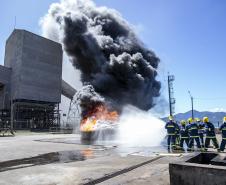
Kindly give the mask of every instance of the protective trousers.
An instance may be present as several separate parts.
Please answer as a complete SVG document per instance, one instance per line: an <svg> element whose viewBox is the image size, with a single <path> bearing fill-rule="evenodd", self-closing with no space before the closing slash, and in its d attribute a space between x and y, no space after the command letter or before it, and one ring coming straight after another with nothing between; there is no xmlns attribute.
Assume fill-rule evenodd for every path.
<svg viewBox="0 0 226 185"><path fill-rule="evenodd" d="M168 135L167 144L168 144L168 148L169 150L171 145L174 149L175 145L175 135Z"/></svg>
<svg viewBox="0 0 226 185"><path fill-rule="evenodd" d="M208 148L210 144L211 139L213 143L213 144L216 149L219 149L219 146L217 140L215 136L211 137L209 137L207 136L205 140L205 148Z"/></svg>
<svg viewBox="0 0 226 185"><path fill-rule="evenodd" d="M200 140L202 148L203 146L204 148L204 134L203 133L199 133Z"/></svg>
<svg viewBox="0 0 226 185"><path fill-rule="evenodd" d="M226 138L222 138L222 141L220 146L220 150L223 151L224 151L226 143Z"/></svg>
<svg viewBox="0 0 226 185"><path fill-rule="evenodd" d="M184 141L186 144L188 148L189 142L189 138L188 137L184 138L182 137L180 141L180 147L183 148Z"/></svg>
<svg viewBox="0 0 226 185"><path fill-rule="evenodd" d="M199 137L190 137L188 148L188 149L192 149L192 148L194 145L194 140L195 140L198 148L201 148Z"/></svg>

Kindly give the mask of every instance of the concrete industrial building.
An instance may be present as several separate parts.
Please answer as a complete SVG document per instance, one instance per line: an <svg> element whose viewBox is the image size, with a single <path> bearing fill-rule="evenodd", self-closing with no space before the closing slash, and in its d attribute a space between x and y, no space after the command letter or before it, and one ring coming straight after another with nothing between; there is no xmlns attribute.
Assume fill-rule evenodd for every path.
<svg viewBox="0 0 226 185"><path fill-rule="evenodd" d="M75 93L75 89L62 80L62 59L63 53L61 44L34 34L25 30L15 29L6 41L5 52L4 66L0 66L0 114L1 128L10 123L12 128L21 129L35 128L42 129L47 129L52 126L58 126L60 121L59 108L59 104L61 101L61 94L71 99L72 99Z"/></svg>

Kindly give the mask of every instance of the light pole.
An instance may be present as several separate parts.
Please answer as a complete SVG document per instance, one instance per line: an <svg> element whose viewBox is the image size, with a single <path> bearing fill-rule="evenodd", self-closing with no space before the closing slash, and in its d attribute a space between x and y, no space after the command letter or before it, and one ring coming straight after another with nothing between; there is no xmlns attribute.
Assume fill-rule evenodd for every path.
<svg viewBox="0 0 226 185"><path fill-rule="evenodd" d="M192 96L190 91L188 91L189 94L191 99L192 113L192 119L194 119L194 112L193 103L194 99L193 96Z"/></svg>

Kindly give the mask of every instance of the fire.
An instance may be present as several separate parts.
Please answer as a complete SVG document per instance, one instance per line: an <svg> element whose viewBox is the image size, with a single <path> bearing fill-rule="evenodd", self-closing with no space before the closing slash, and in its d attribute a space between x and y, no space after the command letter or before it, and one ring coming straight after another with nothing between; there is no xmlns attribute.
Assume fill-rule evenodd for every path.
<svg viewBox="0 0 226 185"><path fill-rule="evenodd" d="M89 148L87 149L85 149L80 152L84 155L82 156L85 156L87 158L89 158L93 156L93 150Z"/></svg>
<svg viewBox="0 0 226 185"><path fill-rule="evenodd" d="M117 111L109 111L107 107L103 105L99 105L89 112L87 114L81 121L81 123L80 130L84 132L91 132L95 130L95 127L98 121L107 121L112 123L118 120L118 115Z"/></svg>

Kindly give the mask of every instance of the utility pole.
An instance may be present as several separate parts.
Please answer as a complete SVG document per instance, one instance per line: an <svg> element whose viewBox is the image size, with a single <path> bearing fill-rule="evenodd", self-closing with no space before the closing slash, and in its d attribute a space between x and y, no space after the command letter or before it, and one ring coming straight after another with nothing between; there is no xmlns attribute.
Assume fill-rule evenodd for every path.
<svg viewBox="0 0 226 185"><path fill-rule="evenodd" d="M193 96L192 96L190 91L188 91L189 94L191 99L192 113L192 119L194 119L194 105L193 107L194 103L193 105L194 100Z"/></svg>
<svg viewBox="0 0 226 185"><path fill-rule="evenodd" d="M175 104L176 102L174 97L173 82L175 79L174 75L170 75L168 72L168 90L169 100L169 104L170 116L174 116L173 115L175 112Z"/></svg>

